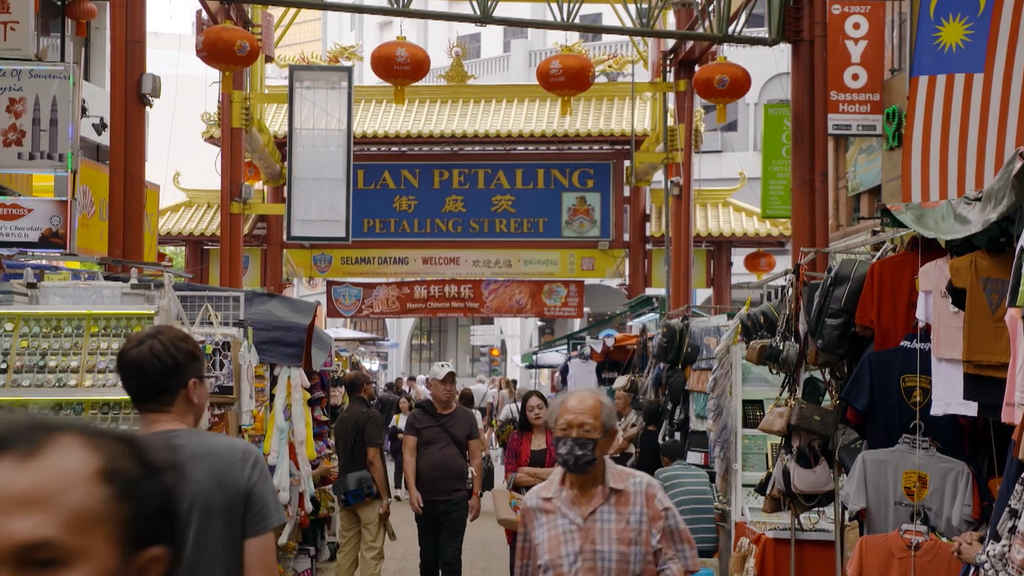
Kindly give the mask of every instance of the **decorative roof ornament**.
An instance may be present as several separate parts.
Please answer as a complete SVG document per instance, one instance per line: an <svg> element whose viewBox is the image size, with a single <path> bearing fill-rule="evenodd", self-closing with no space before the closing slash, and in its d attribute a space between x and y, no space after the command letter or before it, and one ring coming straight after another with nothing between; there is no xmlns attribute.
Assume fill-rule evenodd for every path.
<svg viewBox="0 0 1024 576"><path fill-rule="evenodd" d="M705 127L704 120L705 113L702 107L697 107L694 111L694 116L692 140L694 152L699 152L701 149L703 144ZM742 170L740 175L743 175Z"/></svg>
<svg viewBox="0 0 1024 576"><path fill-rule="evenodd" d="M291 65L339 65L347 63L363 62L362 45L358 43L351 45L342 45L336 42L328 50L322 53L308 53L302 52L298 55L284 56L276 56L274 63L280 68L284 69Z"/></svg>
<svg viewBox="0 0 1024 576"><path fill-rule="evenodd" d="M444 72L437 75L437 78L448 84L466 84L471 80L477 79L477 76L468 73L464 65L462 57L465 50L463 45L454 40L449 42L446 52L451 61L450 65Z"/></svg>

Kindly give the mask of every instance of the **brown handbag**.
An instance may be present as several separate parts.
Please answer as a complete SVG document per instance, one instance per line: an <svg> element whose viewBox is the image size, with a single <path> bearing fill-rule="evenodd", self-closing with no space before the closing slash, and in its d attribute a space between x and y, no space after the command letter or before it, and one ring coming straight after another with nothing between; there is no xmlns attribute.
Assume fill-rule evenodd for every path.
<svg viewBox="0 0 1024 576"><path fill-rule="evenodd" d="M695 392L707 393L710 381L711 371L709 370L691 370L688 376L686 388L688 391Z"/></svg>
<svg viewBox="0 0 1024 576"><path fill-rule="evenodd" d="M792 408L780 400L776 400L768 410L757 429L763 433L783 437L788 434L790 425Z"/></svg>
<svg viewBox="0 0 1024 576"><path fill-rule="evenodd" d="M746 354L746 361L754 365L765 366L766 355L770 341L769 339L761 339L750 342L747 347Z"/></svg>
<svg viewBox="0 0 1024 576"><path fill-rule="evenodd" d="M828 440L834 436L837 426L837 412L830 407L824 407L809 403L797 398L789 415L788 423L792 429L812 434L822 439Z"/></svg>

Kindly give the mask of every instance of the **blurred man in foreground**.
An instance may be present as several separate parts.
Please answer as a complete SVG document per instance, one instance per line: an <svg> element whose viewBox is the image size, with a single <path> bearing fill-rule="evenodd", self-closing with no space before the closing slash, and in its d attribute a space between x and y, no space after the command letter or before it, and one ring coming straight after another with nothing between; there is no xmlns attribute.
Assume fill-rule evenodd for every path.
<svg viewBox="0 0 1024 576"><path fill-rule="evenodd" d="M0 425L0 576L171 576L174 572L178 532L171 471L151 456L137 437L54 419L38 420L4 416Z"/></svg>

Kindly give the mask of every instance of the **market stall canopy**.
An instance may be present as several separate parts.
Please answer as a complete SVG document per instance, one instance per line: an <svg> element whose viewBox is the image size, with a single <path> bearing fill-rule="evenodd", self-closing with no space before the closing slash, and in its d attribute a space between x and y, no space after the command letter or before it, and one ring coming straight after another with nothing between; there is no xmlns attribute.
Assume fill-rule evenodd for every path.
<svg viewBox="0 0 1024 576"><path fill-rule="evenodd" d="M622 320L658 309L661 303L661 299L655 296L647 295L641 295L626 302L621 310L601 320L575 331L543 343L535 349L527 352L522 355L545 351L568 345L570 342L586 340L590 332L612 325Z"/></svg>
<svg viewBox="0 0 1024 576"><path fill-rule="evenodd" d="M262 362L292 366L303 366L307 349L315 365L318 369L323 361L331 357L333 350L333 338L324 331L314 325L318 303L281 295L243 290L245 297L244 319L253 332L253 343ZM240 290L223 288L190 283L174 283L174 290L181 292L239 292Z"/></svg>
<svg viewBox="0 0 1024 576"><path fill-rule="evenodd" d="M382 337L369 333L338 326L325 329L325 333L331 337L335 341L366 342L373 342L385 340Z"/></svg>
<svg viewBox="0 0 1024 576"><path fill-rule="evenodd" d="M959 239L978 233L1024 204L1024 148L1018 148L1007 161L991 183L983 191L970 193L954 200L935 203L914 203L889 205L893 215L908 227L927 237L943 240Z"/></svg>
<svg viewBox="0 0 1024 576"><path fill-rule="evenodd" d="M568 352L567 346L563 346L556 349L539 352L528 352L512 358L514 363L518 366L529 369L558 368L565 360L565 356Z"/></svg>

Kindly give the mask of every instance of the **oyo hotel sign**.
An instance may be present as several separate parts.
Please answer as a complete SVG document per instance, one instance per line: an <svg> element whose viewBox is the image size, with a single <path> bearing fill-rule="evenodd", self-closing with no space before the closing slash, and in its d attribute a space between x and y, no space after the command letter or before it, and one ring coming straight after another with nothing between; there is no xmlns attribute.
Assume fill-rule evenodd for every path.
<svg viewBox="0 0 1024 576"><path fill-rule="evenodd" d="M827 50L828 58L827 91L828 131L830 135L863 136L878 136L883 134L883 106L882 95L884 80L886 2L875 0L828 0L828 33Z"/></svg>
<svg viewBox="0 0 1024 576"><path fill-rule="evenodd" d="M612 240L614 172L612 161L574 162L355 163L353 167L352 192L352 239L360 241L429 240L478 241L583 240Z"/></svg>

